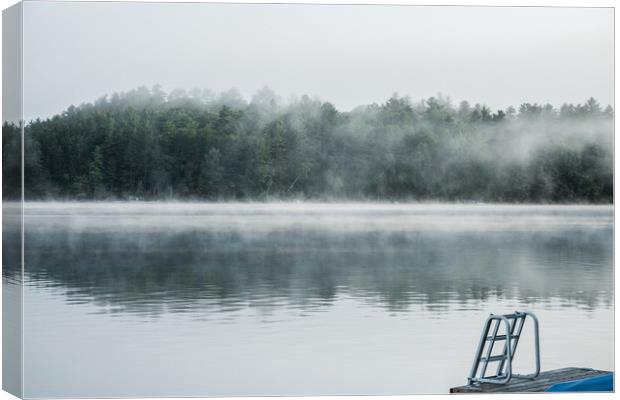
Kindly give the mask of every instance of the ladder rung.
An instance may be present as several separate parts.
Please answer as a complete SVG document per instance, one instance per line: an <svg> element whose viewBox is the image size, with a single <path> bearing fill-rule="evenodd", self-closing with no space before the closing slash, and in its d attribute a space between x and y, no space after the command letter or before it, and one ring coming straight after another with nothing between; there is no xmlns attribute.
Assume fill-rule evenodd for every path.
<svg viewBox="0 0 620 400"><path fill-rule="evenodd" d="M496 337L495 335L495 340L506 340L506 335L497 335ZM493 340L493 336L487 336L486 340L489 341ZM511 335L511 340L519 337L519 335Z"/></svg>
<svg viewBox="0 0 620 400"><path fill-rule="evenodd" d="M499 375L489 376L485 376L484 379L491 380L499 380L505 378L506 375L505 374L501 374Z"/></svg>
<svg viewBox="0 0 620 400"><path fill-rule="evenodd" d="M521 314L518 313L514 314L507 314L501 315L504 317L508 319L513 319L524 318L525 316L525 314Z"/></svg>
<svg viewBox="0 0 620 400"><path fill-rule="evenodd" d="M506 355L497 355L495 356L488 357L488 359L486 357L482 357L481 356L480 361L487 361L487 359L490 362L504 360L508 359Z"/></svg>

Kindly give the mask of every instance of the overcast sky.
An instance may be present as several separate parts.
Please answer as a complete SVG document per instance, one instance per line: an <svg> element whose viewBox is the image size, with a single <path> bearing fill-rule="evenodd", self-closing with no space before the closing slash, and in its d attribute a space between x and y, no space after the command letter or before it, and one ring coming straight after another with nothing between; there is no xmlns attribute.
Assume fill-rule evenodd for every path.
<svg viewBox="0 0 620 400"><path fill-rule="evenodd" d="M549 102L557 106L565 102L580 103L592 95L605 105L613 100L613 9L554 8L278 5L26 2L24 10L24 111L26 119L51 116L71 105L91 101L105 94L129 90L138 86L161 84L167 92L175 88L209 88L217 92L237 88L248 98L261 87L268 86L281 96L309 94L334 103L340 110L348 110L358 105L384 101L394 92L417 99L441 93L456 102L466 99L473 103L484 103L495 109L527 102Z"/></svg>

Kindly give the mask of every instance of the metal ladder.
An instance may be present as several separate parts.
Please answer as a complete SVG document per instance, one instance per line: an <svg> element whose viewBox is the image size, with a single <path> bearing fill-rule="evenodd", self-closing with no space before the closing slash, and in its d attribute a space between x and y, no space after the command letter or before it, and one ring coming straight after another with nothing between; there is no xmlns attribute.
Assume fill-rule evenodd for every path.
<svg viewBox="0 0 620 400"><path fill-rule="evenodd" d="M509 382L513 376L532 379L537 377L540 371L539 329L537 317L532 312L516 312L512 314L498 315L490 314L485 323L468 380L469 385L484 383L505 384ZM534 322L534 337L536 372L526 375L517 375L512 373L512 363L525 322L528 315ZM494 344L498 341L504 341L503 351L497 355L493 355ZM490 362L498 362L495 374L489 376L485 375ZM505 325L503 334L498 335L501 324ZM493 324L492 333L488 334Z"/></svg>

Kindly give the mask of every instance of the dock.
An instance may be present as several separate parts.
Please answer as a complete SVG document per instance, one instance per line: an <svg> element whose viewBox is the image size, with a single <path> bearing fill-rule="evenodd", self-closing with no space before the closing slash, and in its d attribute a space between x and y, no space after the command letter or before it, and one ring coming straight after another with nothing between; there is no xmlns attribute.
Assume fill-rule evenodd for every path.
<svg viewBox="0 0 620 400"><path fill-rule="evenodd" d="M530 379L514 377L506 384L483 383L471 386L467 385L451 388L449 393L508 393L513 392L517 393L528 392L543 392L551 386L558 383L594 377L611 373L610 371L604 371L587 368L575 368L571 367L541 372L535 379Z"/></svg>

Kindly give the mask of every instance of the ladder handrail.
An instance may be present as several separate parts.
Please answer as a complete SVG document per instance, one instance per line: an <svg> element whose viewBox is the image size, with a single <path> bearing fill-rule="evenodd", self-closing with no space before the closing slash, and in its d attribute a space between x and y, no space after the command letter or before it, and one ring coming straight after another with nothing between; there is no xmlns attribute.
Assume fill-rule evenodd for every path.
<svg viewBox="0 0 620 400"><path fill-rule="evenodd" d="M531 312L527 311L501 315L491 314L486 319L476 352L475 358L468 379L468 384L481 383L507 384L513 376L532 379L538 376L540 372L539 322L536 316ZM512 373L512 361L526 320L528 316L534 321L534 337L536 369L534 373L526 375L517 375ZM486 370L488 366L489 361L500 361L497 369L496 376L490 377L485 377ZM492 350L496 340L500 340L505 340L504 349L501 356L492 356ZM502 323L505 325L506 335L501 335L499 339L497 334ZM482 360L484 361L480 377L477 377L479 367ZM493 334L489 337L489 331L494 320L495 323ZM486 342L490 342L487 347L486 356L483 358L482 354L485 348ZM518 332L515 335L515 329L519 323ZM504 366L506 370L503 374ZM511 320L515 322L511 324Z"/></svg>
<svg viewBox="0 0 620 400"><path fill-rule="evenodd" d="M525 375L514 375L521 378L534 379L539 375L541 367L540 358L540 354L539 331L539 321L535 314L531 312L526 311L521 313L531 317L534 323L534 333L535 355L535 360L536 368L534 373Z"/></svg>

